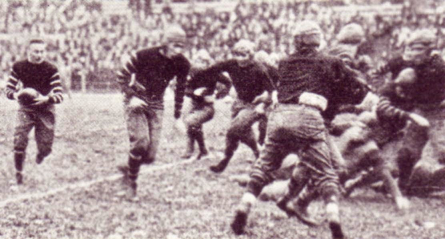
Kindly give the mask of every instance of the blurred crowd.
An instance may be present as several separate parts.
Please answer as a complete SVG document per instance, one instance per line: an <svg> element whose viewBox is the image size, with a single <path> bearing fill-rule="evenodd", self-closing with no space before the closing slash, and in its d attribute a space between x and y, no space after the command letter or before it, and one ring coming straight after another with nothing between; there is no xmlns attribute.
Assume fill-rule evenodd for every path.
<svg viewBox="0 0 445 239"><path fill-rule="evenodd" d="M359 23L366 31L367 41L362 50L377 60L385 60L400 49L409 30L421 27L433 28L438 33L438 39L442 39L445 33L445 14L417 14L411 5L405 4L398 15L382 15L338 12L322 3L269 2L246 3L240 2L233 12L218 12L214 10L199 12L174 13L167 7L160 13L152 14L142 18L130 14L124 15L111 15L103 13L101 1L88 1L74 0L70 1L50 0L39 1L33 0L24 1L13 0L0 2L0 48L2 52L0 56L0 67L5 76L8 72L13 62L25 56L24 44L28 37L46 35L49 40L49 59L60 66L67 69L74 78L85 77L91 81L109 81L114 71L121 66L122 57L137 49L158 45L162 36L162 29L171 24L181 24L191 40L187 55L191 56L200 49L206 49L216 61L231 57L230 49L237 40L244 38L254 41L259 50L264 50L277 58L292 51L292 39L289 35L295 23L303 19L317 20L324 30L325 46L331 45L335 40L335 36L343 25L353 22ZM440 50L444 49L445 43L441 40L438 45Z"/></svg>

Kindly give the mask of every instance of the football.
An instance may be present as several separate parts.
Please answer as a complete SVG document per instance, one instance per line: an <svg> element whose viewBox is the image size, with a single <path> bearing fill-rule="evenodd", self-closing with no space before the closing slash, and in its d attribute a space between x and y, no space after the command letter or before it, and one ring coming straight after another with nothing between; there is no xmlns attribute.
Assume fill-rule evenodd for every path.
<svg viewBox="0 0 445 239"><path fill-rule="evenodd" d="M39 92L32 88L24 88L24 89L20 91L17 97L18 100L20 104L24 105L28 105L34 103L34 100L39 97L40 93Z"/></svg>

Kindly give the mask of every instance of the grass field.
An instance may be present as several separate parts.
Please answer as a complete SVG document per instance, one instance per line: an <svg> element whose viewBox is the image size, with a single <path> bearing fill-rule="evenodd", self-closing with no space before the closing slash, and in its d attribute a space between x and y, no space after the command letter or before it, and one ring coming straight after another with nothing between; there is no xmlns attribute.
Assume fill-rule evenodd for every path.
<svg viewBox="0 0 445 239"><path fill-rule="evenodd" d="M247 147L241 145L227 170L220 175L213 174L207 169L216 160L188 161L181 160L180 156L184 149L183 135L172 129L172 102L166 102L163 135L157 161L152 165L144 167L145 172L139 178L139 202L129 202L116 194L121 188L116 166L127 161L128 141L120 96L116 94L75 95L72 100L67 100L57 108L57 121L56 136L53 152L41 166L34 163L35 145L32 136L27 151L24 185L17 187L15 183L13 163L13 132L16 104L1 97L0 116L0 174L0 238L165 238L172 239L195 238L235 238L229 227L235 208L244 190L228 178L232 175L245 173L251 164L245 159L254 157ZM389 198L369 190L358 190L352 197L341 201L341 212L345 230L350 238L445 238L445 204L443 198L411 198L412 209L402 212L397 211ZM331 238L326 226L314 229L302 225L295 219L289 219L270 202L258 202L250 216L246 234L237 238ZM218 101L215 119L205 126L208 148L217 155L223 151L225 130L229 122L229 104ZM315 202L310 209L321 220L323 214L320 202Z"/></svg>

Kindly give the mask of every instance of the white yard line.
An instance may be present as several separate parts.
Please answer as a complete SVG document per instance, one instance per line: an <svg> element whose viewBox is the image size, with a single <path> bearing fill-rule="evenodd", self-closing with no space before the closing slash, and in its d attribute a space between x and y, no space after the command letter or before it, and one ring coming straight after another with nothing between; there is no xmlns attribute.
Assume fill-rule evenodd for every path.
<svg viewBox="0 0 445 239"><path fill-rule="evenodd" d="M5 200L0 201L0 208L5 207L7 204L14 203L31 199L40 199L66 191L71 190L82 188L86 188L98 183L109 181L113 181L121 178L123 174L113 174L113 175L102 177L94 180L83 182L79 182L74 184L68 185L55 189L50 190L46 192L34 193L22 194L13 198L9 198ZM139 174L141 175L170 168L191 163L196 160L193 156L191 159L178 162L160 165L150 165L144 168L142 168Z"/></svg>

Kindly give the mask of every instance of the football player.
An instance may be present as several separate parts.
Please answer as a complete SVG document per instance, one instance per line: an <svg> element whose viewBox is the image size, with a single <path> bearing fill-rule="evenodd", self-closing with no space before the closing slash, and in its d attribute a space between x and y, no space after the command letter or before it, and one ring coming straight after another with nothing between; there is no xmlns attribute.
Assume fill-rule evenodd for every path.
<svg viewBox="0 0 445 239"><path fill-rule="evenodd" d="M226 137L226 146L224 158L216 165L211 166L210 170L216 173L220 173L225 170L238 146L240 141L244 143L251 148L256 158L259 156L257 141L252 130L252 125L266 116L262 107L257 108L258 104L264 104L270 101L270 94L274 88L273 83L264 66L253 61L254 53L254 43L247 40L240 40L233 46L233 59L217 63L206 70L206 74L219 74L226 71L232 79L232 83L237 94L237 98L232 106L232 119Z"/></svg>
<svg viewBox="0 0 445 239"><path fill-rule="evenodd" d="M186 96L191 99L191 106L189 107L189 111L184 114L184 122L187 128L187 149L182 158L187 159L191 157L193 153L195 140L197 143L200 151L197 157L198 160L208 156L208 151L205 145L203 130L203 124L209 121L213 118L215 111L213 103L215 99L213 95L218 82L224 85L224 88L217 92L216 97L218 99L225 97L228 93L231 86L231 82L227 77L222 74L206 74L205 70L212 62L212 58L206 50L203 49L198 51L194 57L193 65L190 71L190 78L187 82L186 92Z"/></svg>
<svg viewBox="0 0 445 239"><path fill-rule="evenodd" d="M164 93L170 81L176 77L177 83L175 93L175 103L174 110L175 126L180 127L181 123L180 119L182 106L185 90L186 80L190 67L190 63L183 54L186 44L186 33L181 27L175 26L170 26L164 32L162 45L157 47L140 50L134 53L118 73L118 80L125 98L124 100L126 120L130 143L128 162L127 166L119 166L119 170L124 174L123 182L129 190L130 196L135 197L137 192L137 180L140 168L142 164L151 164L155 159L156 154L161 134L163 110L163 99Z"/></svg>
<svg viewBox="0 0 445 239"><path fill-rule="evenodd" d="M63 99L61 80L56 66L46 61L46 44L44 40L40 39L33 39L29 41L27 52L28 58L14 63L7 83L6 92L7 98L14 100L18 99L20 104L17 117L17 122L14 133L14 159L16 171L16 178L17 184L23 184L23 178L22 172L26 154L26 150L28 143L28 136L30 131L35 127L35 136L38 152L35 159L37 164L41 164L45 158L51 153L54 139L55 119L55 109L54 104L62 103ZM30 89L36 90L37 94L33 96L31 95L24 96L17 88L19 81L23 86L23 91ZM29 100L20 100L22 97L34 97Z"/></svg>
<svg viewBox="0 0 445 239"><path fill-rule="evenodd" d="M280 168L283 160L289 153L298 153L300 161L295 168L288 189L288 193L279 201L278 206L287 213L291 214L287 207L288 201L300 192L310 180L320 192L325 202L327 215L333 238L345 238L340 222L338 203L339 190L338 179L331 157L331 150L327 141L327 132L323 115L331 103L347 103L356 104L362 102L367 90L355 79L355 74L347 69L341 60L323 55L318 52L321 41L321 30L317 23L310 21L303 21L298 24L293 34L296 52L279 63L279 72L281 77L277 85L277 99L273 98L273 102L280 102L271 113L269 119L265 147L261 152L260 157L254 164L247 187L247 191L242 197L231 226L235 234L242 234L246 225L248 215L253 204L265 185L271 182L272 178L271 173Z"/></svg>

